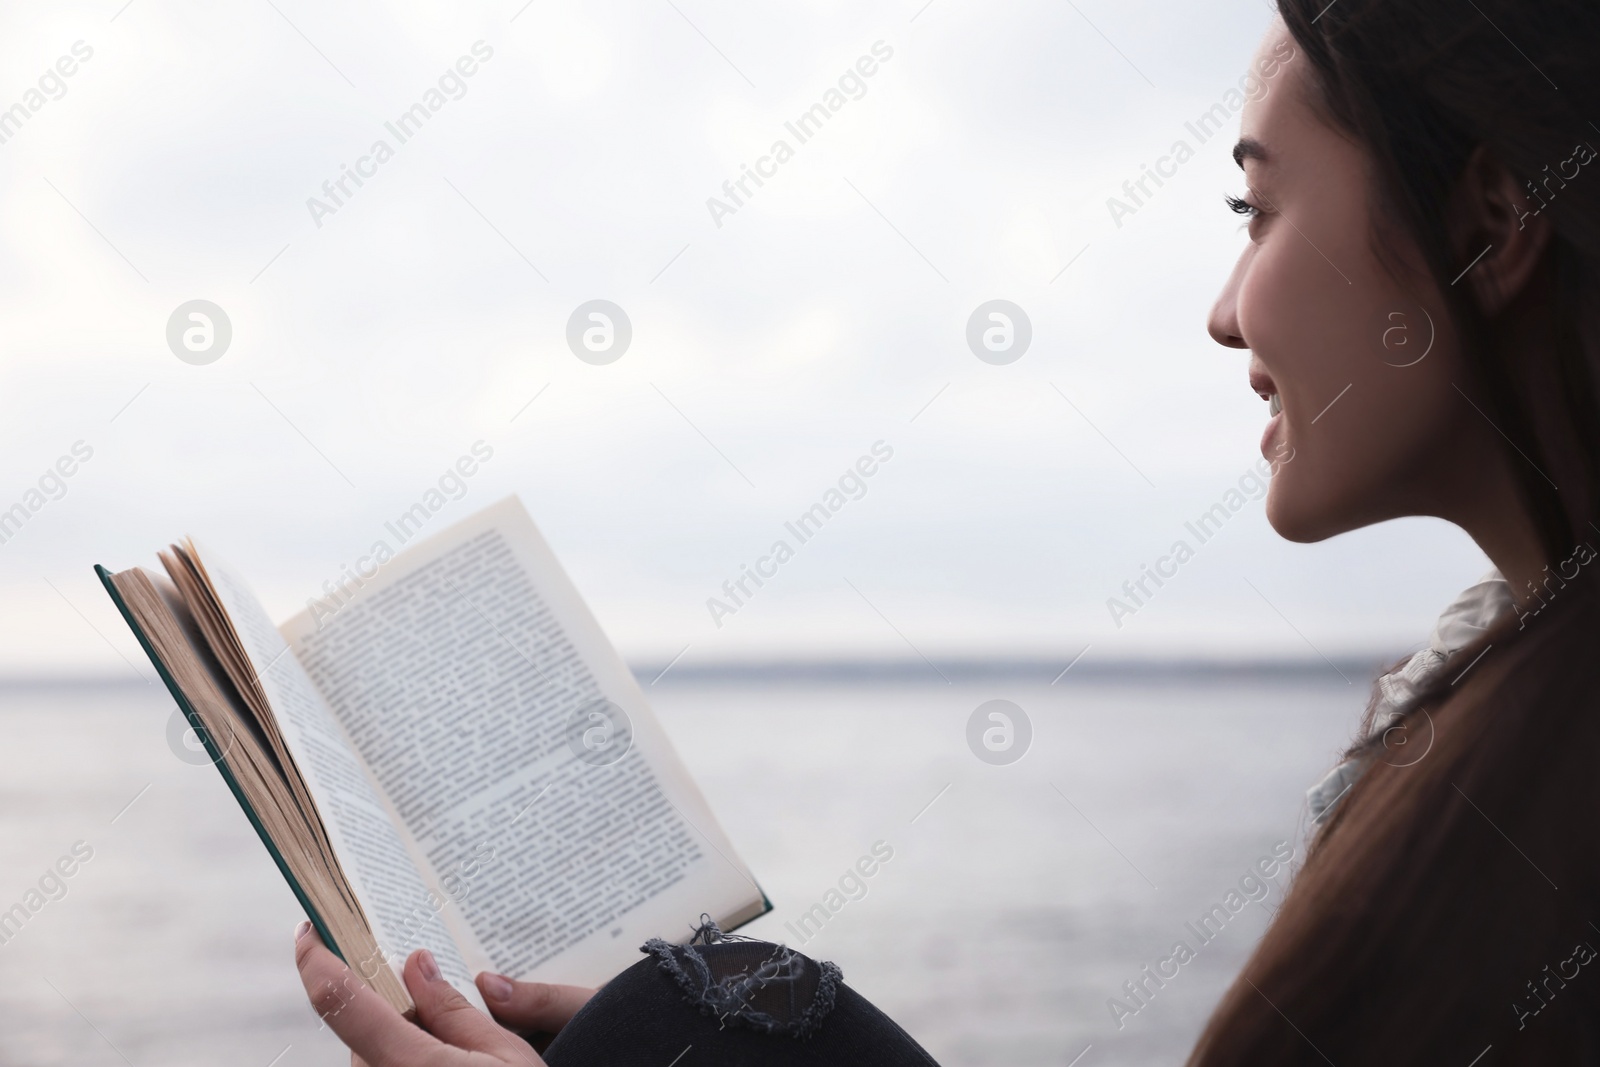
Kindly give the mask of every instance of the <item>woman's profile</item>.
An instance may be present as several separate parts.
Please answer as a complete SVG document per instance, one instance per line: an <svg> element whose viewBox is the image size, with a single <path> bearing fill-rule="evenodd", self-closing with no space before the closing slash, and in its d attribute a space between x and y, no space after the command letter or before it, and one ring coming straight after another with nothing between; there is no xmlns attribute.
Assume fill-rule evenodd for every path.
<svg viewBox="0 0 1600 1067"><path fill-rule="evenodd" d="M1463 528L1495 566L1444 612L1428 646L1380 679L1359 739L1309 796L1312 825L1305 861L1267 931L1200 1036L1191 1064L1540 1064L1600 1062L1600 715L1600 566L1600 152L1600 6L1570 0L1283 0L1257 54L1278 59L1266 91L1246 102L1234 156L1244 180L1228 206L1248 218L1249 240L1214 305L1207 328L1219 345L1249 352L1248 382L1268 407L1261 452L1277 462L1266 506L1270 525L1289 541L1314 542L1392 518L1431 515ZM690 946L649 943L643 960L598 991L478 978L498 1023L472 1009L420 952L404 970L422 1025L410 1024L364 987L340 985L343 966L303 927L296 955L312 1003L357 1056L373 1066L543 1063L525 1036L556 1034L544 1053L552 1066L671 1064L692 1047L683 1064L933 1063L912 1038L848 987L833 966L771 943L726 937L707 923Z"/></svg>

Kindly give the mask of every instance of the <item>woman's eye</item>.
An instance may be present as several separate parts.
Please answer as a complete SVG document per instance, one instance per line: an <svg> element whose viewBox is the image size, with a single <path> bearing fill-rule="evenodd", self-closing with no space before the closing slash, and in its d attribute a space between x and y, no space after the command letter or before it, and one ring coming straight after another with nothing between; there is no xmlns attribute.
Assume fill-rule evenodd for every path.
<svg viewBox="0 0 1600 1067"><path fill-rule="evenodd" d="M1233 212L1252 218L1257 217L1260 213L1260 209L1241 198L1230 195L1226 195L1225 199L1228 206Z"/></svg>

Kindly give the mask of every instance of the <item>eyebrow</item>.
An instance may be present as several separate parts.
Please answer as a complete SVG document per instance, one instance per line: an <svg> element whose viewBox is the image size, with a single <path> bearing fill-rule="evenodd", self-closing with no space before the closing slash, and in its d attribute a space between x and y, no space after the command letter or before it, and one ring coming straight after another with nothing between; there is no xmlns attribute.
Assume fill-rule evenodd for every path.
<svg viewBox="0 0 1600 1067"><path fill-rule="evenodd" d="M1269 161L1267 150L1259 141L1253 138L1241 138L1232 150L1232 156L1236 164L1242 169L1246 158L1252 158L1264 163Z"/></svg>

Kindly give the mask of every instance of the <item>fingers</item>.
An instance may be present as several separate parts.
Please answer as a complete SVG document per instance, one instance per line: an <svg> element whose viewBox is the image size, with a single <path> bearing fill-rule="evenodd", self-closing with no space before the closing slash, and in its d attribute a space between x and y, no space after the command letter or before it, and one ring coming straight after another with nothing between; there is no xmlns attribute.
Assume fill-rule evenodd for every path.
<svg viewBox="0 0 1600 1067"><path fill-rule="evenodd" d="M477 1009L442 976L433 955L425 949L414 952L405 965L403 977L416 1005L419 1021L428 1031L447 1043L461 1049L486 1053L494 1060L508 1063L542 1065L542 1061L528 1044L496 1023Z"/></svg>
<svg viewBox="0 0 1600 1067"><path fill-rule="evenodd" d="M477 985L495 1019L503 1025L526 1031L551 1033L558 1032L595 993L594 989L569 985L517 982L485 971L477 976Z"/></svg>
<svg viewBox="0 0 1600 1067"><path fill-rule="evenodd" d="M377 1067L431 1063L442 1048L438 1041L408 1022L325 947L319 935L305 922L296 931L295 959L307 995L315 1011L360 1060Z"/></svg>

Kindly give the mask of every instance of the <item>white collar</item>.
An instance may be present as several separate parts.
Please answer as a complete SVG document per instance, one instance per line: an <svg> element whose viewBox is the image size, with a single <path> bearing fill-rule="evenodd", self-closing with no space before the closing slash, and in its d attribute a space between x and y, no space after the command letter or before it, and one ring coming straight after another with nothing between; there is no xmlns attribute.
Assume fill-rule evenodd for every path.
<svg viewBox="0 0 1600 1067"><path fill-rule="evenodd" d="M1369 739L1383 732L1460 649L1470 644L1516 607L1508 582L1494 569L1466 589L1442 612L1432 632L1428 646L1414 654L1404 664L1377 679L1379 695ZM1306 793L1312 831L1328 818L1335 805L1365 769L1366 759L1358 757L1340 763Z"/></svg>

